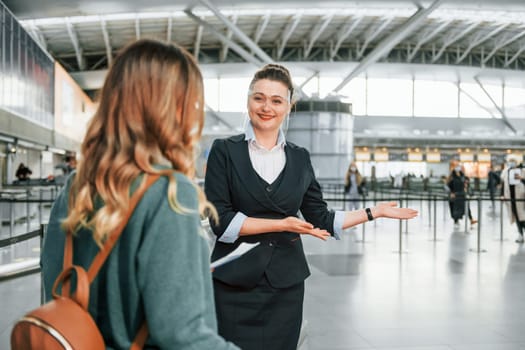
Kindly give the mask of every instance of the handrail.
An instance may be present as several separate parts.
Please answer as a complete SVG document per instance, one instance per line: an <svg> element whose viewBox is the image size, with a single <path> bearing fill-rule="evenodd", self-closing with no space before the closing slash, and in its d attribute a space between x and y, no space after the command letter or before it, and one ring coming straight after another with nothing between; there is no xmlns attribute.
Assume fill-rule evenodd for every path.
<svg viewBox="0 0 525 350"><path fill-rule="evenodd" d="M40 272L41 271L40 262L40 258L32 258L21 262L17 262L1 265L0 266L0 282L9 280ZM38 236L41 244L43 235L47 225L41 224L39 229L6 239L0 241L0 248L3 247L28 240Z"/></svg>
<svg viewBox="0 0 525 350"><path fill-rule="evenodd" d="M6 264L0 266L0 282L9 280L40 272L41 271L40 262L40 258L34 258L21 262Z"/></svg>
<svg viewBox="0 0 525 350"><path fill-rule="evenodd" d="M39 230L36 230L19 235L12 237L6 239L0 240L0 248L6 247L6 246L21 242L39 236L41 236L41 229L37 229Z"/></svg>

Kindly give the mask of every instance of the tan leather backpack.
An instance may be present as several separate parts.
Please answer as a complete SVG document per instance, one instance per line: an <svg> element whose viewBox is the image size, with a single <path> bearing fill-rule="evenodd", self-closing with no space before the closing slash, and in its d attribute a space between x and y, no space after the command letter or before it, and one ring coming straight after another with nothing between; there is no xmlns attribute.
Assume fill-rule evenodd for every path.
<svg viewBox="0 0 525 350"><path fill-rule="evenodd" d="M95 322L88 311L90 283L93 281L121 234L136 206L145 192L159 177L158 175L150 176L146 175L145 179L133 195L130 201L130 207L125 217L112 235L108 238L103 247L95 257L87 272L80 266L73 265L73 237L71 233L67 233L64 251L64 267L62 273L57 277L52 290L53 300L29 312L15 324L11 333L11 350L29 350L33 349L46 350L106 350L103 338ZM135 350L142 349L148 335L146 320L139 329L130 349ZM76 277L76 289L74 294L69 295L71 278L74 273ZM61 295L57 293L57 287L62 284Z"/></svg>

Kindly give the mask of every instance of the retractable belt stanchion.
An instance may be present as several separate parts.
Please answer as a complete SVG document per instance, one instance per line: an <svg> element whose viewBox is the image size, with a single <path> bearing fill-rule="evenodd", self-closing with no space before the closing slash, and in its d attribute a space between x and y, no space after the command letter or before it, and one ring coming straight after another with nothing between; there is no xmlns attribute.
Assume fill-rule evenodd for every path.
<svg viewBox="0 0 525 350"><path fill-rule="evenodd" d="M41 305L45 303L45 297L42 272L40 272L40 299ZM46 226L47 225L41 224L40 225L40 249L42 252L42 247L43 243L44 233Z"/></svg>
<svg viewBox="0 0 525 350"><path fill-rule="evenodd" d="M433 241L438 241L437 236L437 200L436 196L433 196L433 236Z"/></svg>
<svg viewBox="0 0 525 350"><path fill-rule="evenodd" d="M398 235L399 239L398 246L398 251L394 251L394 252L400 254L407 253L409 252L405 250L404 251L402 246L403 232L403 220L400 219L399 222L399 231ZM399 207L402 208L403 206L403 200L400 196L399 203L400 203Z"/></svg>
<svg viewBox="0 0 525 350"><path fill-rule="evenodd" d="M505 240L503 238L503 204L504 199L500 199L500 239L501 241Z"/></svg>
<svg viewBox="0 0 525 350"><path fill-rule="evenodd" d="M465 234L469 233L468 229L469 209L469 196L465 192L464 213L465 222L464 229L465 227L464 232Z"/></svg>
<svg viewBox="0 0 525 350"><path fill-rule="evenodd" d="M366 228L366 224L368 223L364 223L361 225L362 229L362 239L360 240L356 240L356 242L366 243L365 236ZM366 208L366 199L364 195L363 194L362 199L363 208Z"/></svg>
<svg viewBox="0 0 525 350"><path fill-rule="evenodd" d="M28 188L26 191L26 224L26 229L29 233L30 229L30 214L31 216L30 209L30 204L29 200L30 196L30 191Z"/></svg>
<svg viewBox="0 0 525 350"><path fill-rule="evenodd" d="M482 204L481 199L479 196L477 199L478 208L477 212L478 214L478 218L477 237L477 248L475 249L471 249L469 250L475 252L480 253L488 251L486 250L481 248L481 226L482 222L481 211Z"/></svg>
<svg viewBox="0 0 525 350"><path fill-rule="evenodd" d="M432 222L431 205L431 195L429 191L428 193L428 199L427 197L428 205L428 226L431 227L432 225L431 220ZM434 211L434 217L435 215L435 209ZM434 197L434 202L435 200L435 195Z"/></svg>

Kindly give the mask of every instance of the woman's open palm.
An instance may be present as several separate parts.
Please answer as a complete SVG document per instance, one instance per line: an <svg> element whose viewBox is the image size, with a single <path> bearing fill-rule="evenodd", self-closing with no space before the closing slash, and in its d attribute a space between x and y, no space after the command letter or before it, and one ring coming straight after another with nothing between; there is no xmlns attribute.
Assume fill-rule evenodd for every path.
<svg viewBox="0 0 525 350"><path fill-rule="evenodd" d="M418 211L410 208L397 208L397 202L382 202L377 204L377 208L380 217L392 218L397 219L412 219L418 215Z"/></svg>

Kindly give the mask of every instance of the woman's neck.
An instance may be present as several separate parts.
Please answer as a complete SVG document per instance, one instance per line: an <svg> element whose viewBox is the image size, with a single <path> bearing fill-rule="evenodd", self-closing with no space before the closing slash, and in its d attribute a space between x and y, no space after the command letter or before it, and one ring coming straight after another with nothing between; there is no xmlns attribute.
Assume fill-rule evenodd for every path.
<svg viewBox="0 0 525 350"><path fill-rule="evenodd" d="M265 149L270 150L275 146L276 146L278 138L278 130L276 131L271 131L263 132L255 130L254 129L254 133L258 144L265 148Z"/></svg>

